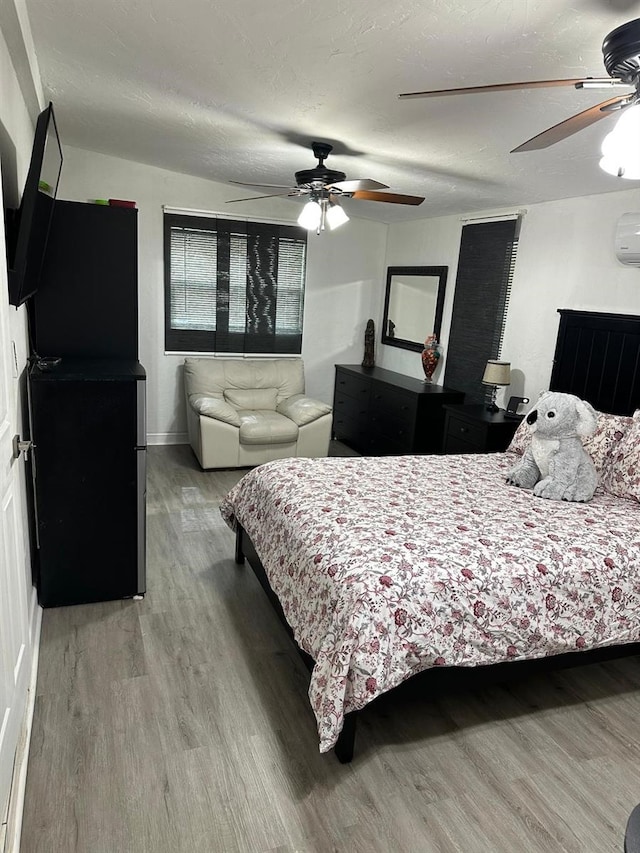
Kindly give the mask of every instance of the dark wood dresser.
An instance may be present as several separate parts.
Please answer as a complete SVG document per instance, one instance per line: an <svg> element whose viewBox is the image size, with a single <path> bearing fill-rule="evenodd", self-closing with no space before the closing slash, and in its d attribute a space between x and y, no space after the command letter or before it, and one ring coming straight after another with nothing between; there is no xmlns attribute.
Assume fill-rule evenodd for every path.
<svg viewBox="0 0 640 853"><path fill-rule="evenodd" d="M506 450L523 416L507 417L503 409L494 413L487 411L485 404L471 404L469 405L444 405L445 419L443 452L447 454L462 453L475 453L498 452Z"/></svg>
<svg viewBox="0 0 640 853"><path fill-rule="evenodd" d="M378 367L367 368L357 365L336 365L336 372L333 409L333 436L363 455L394 455L441 452L444 426L444 403L462 403L465 393L420 380Z"/></svg>

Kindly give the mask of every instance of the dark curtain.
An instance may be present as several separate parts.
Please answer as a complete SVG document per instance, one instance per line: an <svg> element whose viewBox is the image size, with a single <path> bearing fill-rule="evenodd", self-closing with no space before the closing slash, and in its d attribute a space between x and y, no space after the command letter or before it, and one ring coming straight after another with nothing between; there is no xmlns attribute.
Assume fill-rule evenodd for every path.
<svg viewBox="0 0 640 853"><path fill-rule="evenodd" d="M463 227L460 249L444 382L447 387L465 392L465 403L482 403L487 389L481 383L487 359L499 359L514 269L520 223L518 219L468 224Z"/></svg>

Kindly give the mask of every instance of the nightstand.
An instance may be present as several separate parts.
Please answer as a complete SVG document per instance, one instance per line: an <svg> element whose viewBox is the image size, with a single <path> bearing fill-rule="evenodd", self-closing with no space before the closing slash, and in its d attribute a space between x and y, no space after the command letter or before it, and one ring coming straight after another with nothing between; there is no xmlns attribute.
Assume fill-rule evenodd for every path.
<svg viewBox="0 0 640 853"><path fill-rule="evenodd" d="M443 450L444 454L500 452L506 450L519 424L524 416L510 417L505 416L504 409L494 413L487 411L485 404L444 404L445 414Z"/></svg>

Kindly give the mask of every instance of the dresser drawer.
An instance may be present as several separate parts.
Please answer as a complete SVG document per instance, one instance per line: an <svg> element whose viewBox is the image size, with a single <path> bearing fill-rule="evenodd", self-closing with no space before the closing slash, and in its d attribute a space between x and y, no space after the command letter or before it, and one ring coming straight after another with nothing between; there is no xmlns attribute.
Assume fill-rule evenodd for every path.
<svg viewBox="0 0 640 853"><path fill-rule="evenodd" d="M400 442L407 445L407 453L411 445L411 441L414 430L414 420L413 416L399 410L397 415L391 411L376 411L371 414L370 420L375 432L392 439L396 442Z"/></svg>
<svg viewBox="0 0 640 853"><path fill-rule="evenodd" d="M348 396L341 392L336 391L334 402L334 422L337 416L346 417L356 419L367 416L369 411L368 405L366 399L360 399Z"/></svg>
<svg viewBox="0 0 640 853"><path fill-rule="evenodd" d="M397 455L404 455L411 454L412 450L409 444L405 441L381 434L373 433L369 442L369 453L376 456Z"/></svg>
<svg viewBox="0 0 640 853"><path fill-rule="evenodd" d="M335 394L336 399L344 395L362 401L365 406L368 406L369 397L371 385L370 381L366 378L356 376L338 370L336 373Z"/></svg>
<svg viewBox="0 0 640 853"><path fill-rule="evenodd" d="M519 423L522 418L508 418L502 410L490 411L482 404L452 404L444 406L446 414L443 447L443 453L482 453L503 452L507 447Z"/></svg>
<svg viewBox="0 0 640 853"><path fill-rule="evenodd" d="M404 423L413 423L416 417L417 403L416 397L398 390L379 384L372 389L370 401L370 405L371 411L374 416L380 414L388 415L393 417Z"/></svg>
<svg viewBox="0 0 640 853"><path fill-rule="evenodd" d="M347 444L357 451L366 454L368 451L368 436L366 422L362 420L353 419L339 415L334 415L333 424L333 434L336 439Z"/></svg>
<svg viewBox="0 0 640 853"><path fill-rule="evenodd" d="M448 448L450 443L454 440L462 441L467 445L477 446L480 450L484 449L486 430L483 424L474 423L454 415L450 414L447 421L445 441L445 452L463 452L461 451L450 451Z"/></svg>
<svg viewBox="0 0 640 853"><path fill-rule="evenodd" d="M470 454L483 452L482 451L481 447L477 444L472 443L457 435L453 435L447 434L445 437L443 450L445 454Z"/></svg>

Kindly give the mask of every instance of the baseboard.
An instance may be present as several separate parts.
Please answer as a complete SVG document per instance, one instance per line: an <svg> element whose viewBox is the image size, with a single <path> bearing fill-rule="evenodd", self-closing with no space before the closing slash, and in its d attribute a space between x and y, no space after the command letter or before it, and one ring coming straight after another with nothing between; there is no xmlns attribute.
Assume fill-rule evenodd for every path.
<svg viewBox="0 0 640 853"><path fill-rule="evenodd" d="M42 609L38 603L38 595L36 586L31 586L31 600L29 606L29 619L31 647L36 655L39 645L42 617Z"/></svg>
<svg viewBox="0 0 640 853"><path fill-rule="evenodd" d="M147 434L147 446L189 444L188 433L186 432L182 432L180 433L163 433Z"/></svg>
<svg viewBox="0 0 640 853"><path fill-rule="evenodd" d="M36 593L34 588L32 601L35 601L34 623L31 627L32 645L32 656L30 680L24 718L16 751L12 784L9 803L6 835L4 846L4 853L19 853L26 786L27 769L36 693L40 638L42 619L42 608L37 605Z"/></svg>

